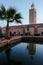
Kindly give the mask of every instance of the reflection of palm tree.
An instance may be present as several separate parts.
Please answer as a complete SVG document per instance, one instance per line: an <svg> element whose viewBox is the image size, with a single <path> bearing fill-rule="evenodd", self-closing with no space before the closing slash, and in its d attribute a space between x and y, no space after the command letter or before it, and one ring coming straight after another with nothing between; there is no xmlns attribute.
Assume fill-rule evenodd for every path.
<svg viewBox="0 0 43 65"><path fill-rule="evenodd" d="M36 51L36 44L32 43L30 43L27 47L28 50L30 55L31 59L33 59Z"/></svg>
<svg viewBox="0 0 43 65"><path fill-rule="evenodd" d="M0 19L2 20L6 20L7 22L6 33L7 37L10 37L9 32L9 22L11 22L15 21L17 23L21 23L21 18L22 18L20 13L16 13L18 12L13 8L10 8L6 10L6 8L2 5L0 9Z"/></svg>
<svg viewBox="0 0 43 65"><path fill-rule="evenodd" d="M11 56L11 48L9 48L5 50L6 56L8 63L8 65L21 65L22 63L23 62L17 61L12 60L10 54Z"/></svg>
<svg viewBox="0 0 43 65"><path fill-rule="evenodd" d="M11 50L10 48L5 50L7 60L9 65L10 65L11 60L10 56Z"/></svg>

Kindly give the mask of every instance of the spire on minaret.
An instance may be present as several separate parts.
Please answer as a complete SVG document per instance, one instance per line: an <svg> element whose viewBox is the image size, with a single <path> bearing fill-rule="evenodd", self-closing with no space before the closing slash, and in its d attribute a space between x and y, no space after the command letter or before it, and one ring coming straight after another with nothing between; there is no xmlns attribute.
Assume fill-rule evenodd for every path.
<svg viewBox="0 0 43 65"><path fill-rule="evenodd" d="M32 3L31 8L32 9L36 8L35 7L34 3Z"/></svg>

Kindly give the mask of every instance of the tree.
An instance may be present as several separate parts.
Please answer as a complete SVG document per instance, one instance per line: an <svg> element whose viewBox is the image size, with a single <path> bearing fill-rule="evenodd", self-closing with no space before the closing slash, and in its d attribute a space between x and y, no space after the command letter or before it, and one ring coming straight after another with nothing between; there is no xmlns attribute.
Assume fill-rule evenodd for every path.
<svg viewBox="0 0 43 65"><path fill-rule="evenodd" d="M8 9L5 8L3 4L0 9L0 19L2 20L6 20L7 22L6 31L6 35L8 39L10 37L9 32L9 22L13 22L13 21L17 23L21 23L21 21L22 17L20 13L17 13L16 9L12 8L12 7Z"/></svg>
<svg viewBox="0 0 43 65"><path fill-rule="evenodd" d="M2 34L2 30L0 26L0 34Z"/></svg>

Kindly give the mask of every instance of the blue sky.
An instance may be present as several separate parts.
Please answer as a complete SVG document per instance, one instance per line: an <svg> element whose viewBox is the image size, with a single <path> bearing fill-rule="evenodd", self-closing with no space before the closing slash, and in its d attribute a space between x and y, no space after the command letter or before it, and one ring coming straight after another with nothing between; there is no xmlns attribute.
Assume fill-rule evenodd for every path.
<svg viewBox="0 0 43 65"><path fill-rule="evenodd" d="M29 24L29 10L31 6L32 2L33 4L34 2L37 13L37 23L43 23L43 0L0 0L0 6L3 4L6 8L6 9L12 6L12 7L16 8L18 12L20 12L23 17L22 22L22 24ZM6 24L6 21L0 20L0 25L1 27L6 26L7 22ZM14 22L9 24L11 26L15 25L13 26L17 25L19 25Z"/></svg>

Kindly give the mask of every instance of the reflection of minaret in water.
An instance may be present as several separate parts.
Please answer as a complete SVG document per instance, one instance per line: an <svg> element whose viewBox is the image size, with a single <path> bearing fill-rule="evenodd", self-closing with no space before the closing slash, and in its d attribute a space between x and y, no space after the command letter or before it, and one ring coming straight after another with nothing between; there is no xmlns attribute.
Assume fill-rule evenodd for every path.
<svg viewBox="0 0 43 65"><path fill-rule="evenodd" d="M36 52L36 44L35 43L31 43L27 46L28 52L29 50L29 54L32 60L33 58L34 60L34 56Z"/></svg>

